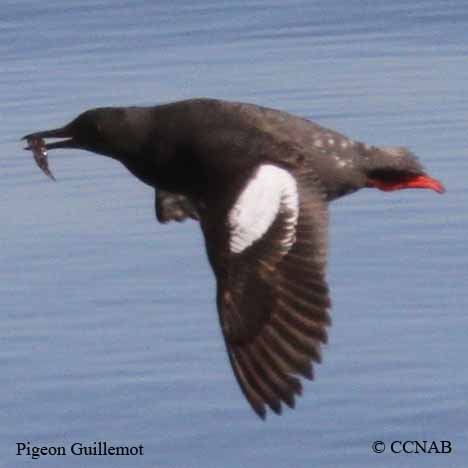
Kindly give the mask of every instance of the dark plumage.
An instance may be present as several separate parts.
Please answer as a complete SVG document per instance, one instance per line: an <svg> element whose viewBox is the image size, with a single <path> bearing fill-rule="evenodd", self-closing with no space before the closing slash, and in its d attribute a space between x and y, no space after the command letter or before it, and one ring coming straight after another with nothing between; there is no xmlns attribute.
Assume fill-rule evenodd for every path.
<svg viewBox="0 0 468 468"><path fill-rule="evenodd" d="M321 362L321 344L327 342L330 301L325 275L327 244L327 205L331 200L365 187L393 190L405 188L426 188L442 192L442 184L427 175L415 157L404 148L380 148L352 141L338 133L288 113L247 104L208 99L196 99L152 107L103 108L86 111L62 128L26 135L30 147L45 158L44 150L63 148L85 149L120 161L139 179L156 189L155 206L159 222L189 218L199 220L205 238L207 254L217 280L217 308L230 362L243 393L257 414L265 418L266 406L280 414L282 402L294 408L295 396L302 393L300 376L313 379L312 362ZM63 140L45 144L43 139L58 138ZM48 163L41 160L42 168Z"/></svg>

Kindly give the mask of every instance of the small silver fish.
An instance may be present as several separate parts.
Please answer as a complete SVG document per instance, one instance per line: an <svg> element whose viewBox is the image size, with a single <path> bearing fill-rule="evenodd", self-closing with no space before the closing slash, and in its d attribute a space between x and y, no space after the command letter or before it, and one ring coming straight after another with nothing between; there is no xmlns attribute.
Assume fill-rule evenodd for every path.
<svg viewBox="0 0 468 468"><path fill-rule="evenodd" d="M41 170L49 177L53 180L56 181L56 180L49 168L47 156L47 151L44 140L40 138L28 138L27 141L28 145L28 149L30 149L33 153L34 159Z"/></svg>

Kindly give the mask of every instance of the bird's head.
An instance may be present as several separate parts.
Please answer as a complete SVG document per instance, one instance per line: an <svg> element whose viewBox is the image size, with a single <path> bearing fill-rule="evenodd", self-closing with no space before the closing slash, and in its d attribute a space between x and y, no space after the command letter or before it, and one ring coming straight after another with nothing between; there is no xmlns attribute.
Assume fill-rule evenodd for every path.
<svg viewBox="0 0 468 468"><path fill-rule="evenodd" d="M126 112L124 108L96 108L84 112L63 127L50 130L40 131L26 135L22 138L27 141L38 140L58 139L58 141L46 142L42 145L45 150L64 148L82 149L105 155L119 160L123 153L126 149L126 145L131 137L131 130L126 117Z"/></svg>
<svg viewBox="0 0 468 468"><path fill-rule="evenodd" d="M365 186L370 187L377 188L384 191L390 191L409 188L421 188L433 190L442 194L445 190L442 184L437 180L428 175L416 157L410 152L404 148L396 147L382 147L378 148L372 147L360 160L361 170L365 178Z"/></svg>

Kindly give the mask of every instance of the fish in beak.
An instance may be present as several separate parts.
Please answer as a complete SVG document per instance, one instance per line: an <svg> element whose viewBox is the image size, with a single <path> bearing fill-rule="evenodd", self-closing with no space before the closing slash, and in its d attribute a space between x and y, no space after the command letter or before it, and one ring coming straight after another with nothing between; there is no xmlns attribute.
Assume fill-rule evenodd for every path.
<svg viewBox="0 0 468 468"><path fill-rule="evenodd" d="M76 143L68 126L67 126L56 129L37 132L29 134L23 137L22 140L26 140L27 145L24 149L32 151L34 159L39 168L49 177L53 180L56 180L49 168L47 155L47 151L51 149L62 148L76 148ZM46 138L62 139L59 141L48 143L44 142Z"/></svg>

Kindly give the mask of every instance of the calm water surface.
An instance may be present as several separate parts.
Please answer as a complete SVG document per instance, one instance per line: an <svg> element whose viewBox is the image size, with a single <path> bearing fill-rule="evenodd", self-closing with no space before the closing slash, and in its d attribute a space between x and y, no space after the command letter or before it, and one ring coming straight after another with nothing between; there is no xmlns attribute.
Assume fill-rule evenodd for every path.
<svg viewBox="0 0 468 468"><path fill-rule="evenodd" d="M82 0L58 1L3 0L0 20L1 92L0 161L0 305L2 325L0 329L0 467L31 466L31 458L15 456L16 442L29 441L35 445L66 445L104 440L115 445L145 445L144 457L42 457L34 466L148 466L160 468L219 467L464 467L468 453L467 372L468 298L467 208L468 132L468 4L465 0L385 1L206 1L198 2ZM449 189L443 197L424 191L406 191L390 194L364 191L333 204L329 277L334 303L330 342L314 383L308 383L296 410L260 423L249 410L235 382L224 351L214 303L214 281L205 257L201 235L195 222L162 226L155 223L152 190L135 180L117 163L85 152L62 151L51 154L51 166L59 182L51 183L22 149L18 138L29 131L59 126L86 108L104 105L152 104L195 96L208 96L255 102L301 114L358 139L377 144L408 145ZM372 454L372 440L451 440L452 455Z"/></svg>

